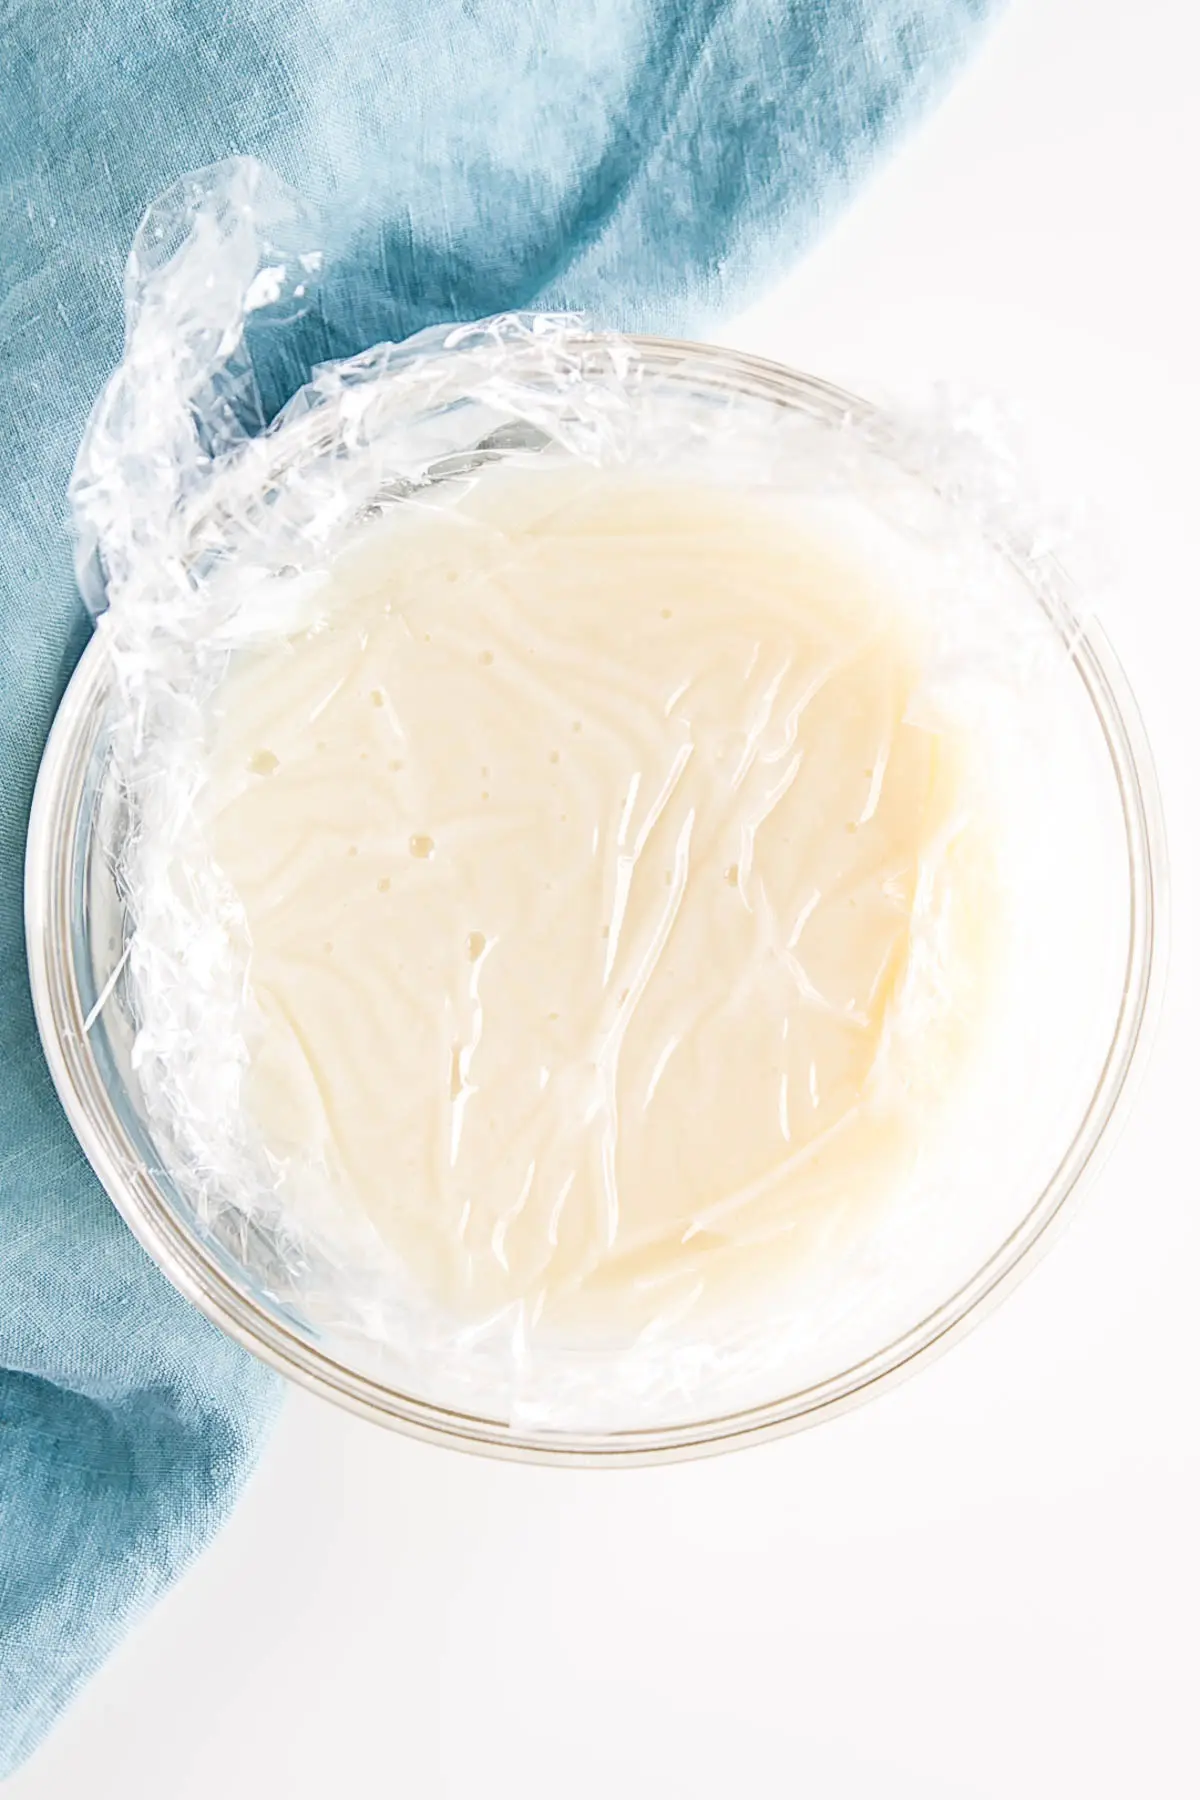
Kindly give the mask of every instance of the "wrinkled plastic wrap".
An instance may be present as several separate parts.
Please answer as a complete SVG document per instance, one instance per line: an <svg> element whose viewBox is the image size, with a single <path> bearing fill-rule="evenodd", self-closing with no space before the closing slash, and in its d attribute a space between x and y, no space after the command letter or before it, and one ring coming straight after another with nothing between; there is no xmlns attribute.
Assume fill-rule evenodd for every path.
<svg viewBox="0 0 1200 1800"><path fill-rule="evenodd" d="M1019 504L1007 468L952 427L884 422L811 386L804 401L775 392L770 374L593 330L571 317L511 316L441 329L319 368L274 420L264 416L298 324L319 310L324 266L319 227L265 170L237 160L182 183L149 212L129 258L126 351L89 424L71 485L80 581L113 660L112 769L122 802L109 852L126 911L125 958L106 1003L129 1011L139 1097L191 1230L241 1269L246 1288L324 1346L423 1398L530 1425L603 1430L713 1415L811 1383L873 1352L966 1280L1050 1167L1057 1125L1096 1073L1062 1023L1107 993L1115 944L1080 929L1081 898L1103 860L1080 794L1090 778L1068 687L1073 623L1015 573L1011 545L1036 568L1042 519ZM338 572L371 541L418 557L408 521L478 544L499 470L533 483L583 469L662 493L680 485L791 512L910 611L921 661L897 731L949 733L963 754L943 825L909 899L912 930L884 1023L891 1080L913 1118L888 1179L875 1172L869 1204L848 1204L834 1156L801 1232L762 1209L745 1219L745 1242L767 1250L710 1282L697 1245L724 1230L720 1205L670 1216L677 1266L646 1274L638 1238L610 1272L605 1306L547 1308L545 1273L561 1250L566 1192L585 1186L562 1125L597 1111L560 1112L557 1139L521 1139L503 1044L487 1080L477 1051L494 938L461 917L463 1030L432 1030L427 1055L449 1070L448 1133L460 1130L463 1092L501 1119L494 1158L477 1149L473 1181L546 1165L543 1196L531 1173L502 1227L409 1230L405 1221L464 1201L455 1176L433 1202L420 1168L396 1167L389 1201L398 1229L336 1187L319 1136L286 1152L259 1129L247 1097L263 1023L247 904L213 845L214 748L227 695L281 645L337 630ZM635 771L633 791L589 800L593 850L611 837L613 882L624 881L652 832L669 832L646 942L672 929L699 828L677 793L691 750ZM628 1223L600 1120L586 1226L563 1290L582 1293ZM948 962L946 845L973 834L972 894L986 916L974 965L958 982ZM750 738L777 731L762 766L785 773L806 696L798 687L789 728L784 674L746 674ZM703 1138L723 1089L695 1068L694 1140L666 1168L719 1163L721 1143ZM627 1032L640 976L621 977L615 944L598 958L599 987L626 980L601 1046ZM343 1039L347 1062L369 1055L368 1004L390 1005L382 963L362 980L362 1030ZM435 849L415 815L398 828L404 872ZM247 791L281 759L256 738L244 759ZM530 1280L515 1277L504 1233L520 1213ZM679 1034L665 1014L644 1054L664 1062ZM403 882L384 861L370 884L390 906ZM553 714L548 756L585 719ZM749 878L733 852L720 865L735 899ZM786 1073L770 1104L791 1143ZM801 958L782 946L781 980L808 981ZM895 737L879 751L875 788L899 753ZM620 937L623 914L609 896L602 932ZM443 721L448 736L476 730L475 712ZM568 1078L546 1062L547 1108ZM879 804L868 766L862 820ZM803 1104L821 1105L815 1060ZM462 1253L468 1285L444 1273Z"/></svg>

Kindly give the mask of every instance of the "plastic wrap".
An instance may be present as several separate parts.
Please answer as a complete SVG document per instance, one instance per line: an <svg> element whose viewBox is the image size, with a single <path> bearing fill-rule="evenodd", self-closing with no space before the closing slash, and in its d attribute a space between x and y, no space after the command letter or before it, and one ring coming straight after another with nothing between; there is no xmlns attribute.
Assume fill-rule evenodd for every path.
<svg viewBox="0 0 1200 1800"><path fill-rule="evenodd" d="M596 331L573 317L511 316L441 329L319 369L273 421L263 416L291 335L321 302L320 231L265 170L239 160L181 184L149 213L129 259L126 353L90 420L72 483L81 584L113 659L112 763L124 806L111 845L127 919L120 1002L133 1018L139 1095L191 1229L250 1271L250 1235L271 1240L270 1298L316 1340L435 1402L548 1428L624 1428L726 1410L844 1367L920 1317L1006 1233L1013 1201L1053 1156L1055 1125L1096 1073L1066 1025L1117 980L1118 934L1081 927L1081 897L1103 871L1068 678L1074 623L1031 594L993 540L1025 527L1004 469L946 427L933 432L774 390L770 372ZM485 680L514 618L530 628L535 563L554 541L556 592L576 587L593 637L539 614L541 664L511 676L497 715L534 736L505 804L533 854L546 821L520 812L534 785L547 806L574 747L602 740L560 815L584 846L554 870L554 911L533 928L523 887L505 913L494 854ZM727 618L689 652L662 649L677 602L643 622L593 591L660 558L660 580L736 584L740 531L754 584L737 641ZM841 805L858 860L801 844L813 804L772 850L766 833L801 768ZM289 1013L303 962L329 956L355 1000L317 1047ZM292 775L332 753L314 726L313 679L346 691L353 663L362 706L341 723L338 795ZM853 907L881 909L872 995L828 990ZM652 1095L689 1031L693 1058L676 1084L667 1136L630 1164L639 1128L622 1081ZM888 723L845 795L812 772L869 705ZM542 950L587 927L592 991L550 1008ZM919 759L906 876L869 851L908 765ZM320 838L281 915L271 841L304 852L307 805ZM389 944L411 945L436 998L433 1022L402 994ZM753 1170L759 1110L781 1137L774 1163L797 1172L782 1200ZM806 641L788 647L788 556L808 545ZM592 508L580 549L538 522L542 490L550 513ZM724 917L754 924L742 960L714 969ZM459 701L431 723L417 656L439 637L427 678ZM263 972L284 937L294 947L292 988ZM470 817L441 764L473 765ZM385 800L358 815L356 756ZM333 930L352 890L362 923L342 942ZM805 959L825 929L827 981L815 984ZM807 1029L818 1049L792 1068L786 1043ZM408 664L391 624L393 601L414 646ZM706 834L720 769L727 815ZM755 1036L766 1019L784 1047L766 1055ZM848 1044L870 1027L872 1052L857 1065ZM502 588L517 613L478 610ZM719 1008L727 1042L695 1021ZM646 1000L651 975L676 999Z"/></svg>

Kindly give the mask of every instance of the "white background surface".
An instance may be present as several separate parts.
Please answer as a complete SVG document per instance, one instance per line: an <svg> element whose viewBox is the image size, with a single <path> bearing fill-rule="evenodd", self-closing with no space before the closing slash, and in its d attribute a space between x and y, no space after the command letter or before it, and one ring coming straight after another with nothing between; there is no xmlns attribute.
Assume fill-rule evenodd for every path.
<svg viewBox="0 0 1200 1800"><path fill-rule="evenodd" d="M729 341L879 394L945 376L1008 395L1065 492L1090 496L1126 576L1125 596L1104 610L1155 741L1172 839L1174 940L1168 997L1146 1083L1119 1144L1068 1232L1012 1299L943 1360L869 1407L785 1442L713 1462L614 1474L511 1468L405 1442L296 1393L242 1505L216 1546L114 1656L8 1792L14 1800L391 1800L670 1800L1091 1800L1200 1794L1200 1561L1198 1016L1200 656L1196 545L1200 475L1199 12L1184 0L1017 0L970 73L794 278L725 334Z"/></svg>

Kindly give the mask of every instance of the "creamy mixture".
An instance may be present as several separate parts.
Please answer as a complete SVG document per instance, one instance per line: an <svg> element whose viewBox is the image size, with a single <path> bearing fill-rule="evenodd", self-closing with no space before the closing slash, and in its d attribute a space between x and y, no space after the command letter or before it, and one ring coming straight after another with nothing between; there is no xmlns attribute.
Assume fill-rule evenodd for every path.
<svg viewBox="0 0 1200 1800"><path fill-rule="evenodd" d="M244 911L249 958L249 1112L279 1158L323 1171L340 1205L364 1212L425 1289L468 1320L521 1300L530 1319L646 1322L779 1269L791 1253L879 1195L916 1155L925 1109L949 1079L978 975L984 865L964 822L964 745L911 704L923 674L920 634L909 613L818 533L762 499L623 472L492 468L453 506L410 507L370 527L335 565L310 629L241 660L220 692L205 813L215 855Z"/></svg>

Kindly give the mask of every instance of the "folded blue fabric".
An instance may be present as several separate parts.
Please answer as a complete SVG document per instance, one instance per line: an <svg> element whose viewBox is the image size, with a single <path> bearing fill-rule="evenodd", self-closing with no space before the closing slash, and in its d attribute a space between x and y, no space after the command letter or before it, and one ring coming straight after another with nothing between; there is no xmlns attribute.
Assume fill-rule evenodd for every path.
<svg viewBox="0 0 1200 1800"><path fill-rule="evenodd" d="M24 968L21 899L22 848L36 763L63 686L86 637L64 526L66 480L87 409L121 348L120 275L127 245L145 204L183 172L238 151L262 157L327 213L335 252L320 303L259 376L271 411L322 361L442 320L538 306L581 308L615 326L694 331L795 255L850 191L880 147L945 78L989 10L990 0L369 0L238 0L165 7L157 0L5 0L0 7L0 1064L0 1774L20 1761L130 1621L209 1539L234 1499L277 1401L276 1380L205 1324L148 1264L85 1165L55 1100L38 1048Z"/></svg>

